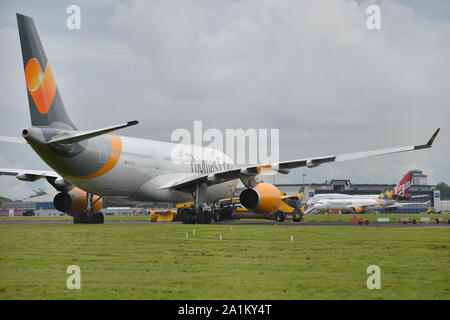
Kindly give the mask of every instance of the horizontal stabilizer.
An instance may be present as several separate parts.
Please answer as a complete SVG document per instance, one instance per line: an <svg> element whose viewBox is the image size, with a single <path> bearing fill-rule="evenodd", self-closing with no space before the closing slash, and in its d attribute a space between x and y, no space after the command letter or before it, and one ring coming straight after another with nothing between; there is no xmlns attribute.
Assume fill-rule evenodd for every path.
<svg viewBox="0 0 450 320"><path fill-rule="evenodd" d="M15 137L0 136L0 141L14 143L22 144L26 144L27 142L23 138Z"/></svg>
<svg viewBox="0 0 450 320"><path fill-rule="evenodd" d="M138 121L134 120L123 124L112 126L100 129L88 131L83 131L77 132L73 134L63 135L54 137L45 144L57 144L55 143L64 144L70 144L74 143L99 136L105 134L109 133L113 131L131 126L138 124Z"/></svg>

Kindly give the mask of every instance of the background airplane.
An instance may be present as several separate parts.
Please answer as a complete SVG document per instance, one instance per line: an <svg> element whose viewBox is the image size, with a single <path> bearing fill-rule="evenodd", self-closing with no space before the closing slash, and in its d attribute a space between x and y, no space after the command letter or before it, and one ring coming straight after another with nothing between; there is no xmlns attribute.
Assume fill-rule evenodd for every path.
<svg viewBox="0 0 450 320"><path fill-rule="evenodd" d="M183 223L210 223L213 215L217 209L214 205L215 201L231 195L240 179L246 188L240 194L240 204L257 213L268 214L278 211L282 203L280 191L272 184L259 181L257 176L281 173L286 174L292 169L302 167L313 168L325 163L341 162L375 156L431 148L439 129L433 135L426 144L301 159L238 167L233 164L226 155L217 150L192 145L183 147L183 159L191 159L187 162L173 158L173 150L180 145L159 141L119 136L111 132L139 123L134 121L95 130L82 131L71 121L65 108L54 77L32 18L17 13L17 17L32 127L22 130L23 138L53 171L0 168L0 174L16 176L18 180L33 181L44 178L59 191L54 200L54 204L57 209L74 217L74 223L104 223L103 215L100 211L102 206L102 196L118 197L141 201L184 202L194 199L194 206L184 209ZM5 141L14 142L15 138L4 138Z"/></svg>
<svg viewBox="0 0 450 320"><path fill-rule="evenodd" d="M412 184L413 172L408 172L392 190L376 195L365 195L331 194L320 194L308 200L303 207L304 214L319 213L323 213L332 210L340 210L348 212L361 213L369 211L375 211L382 208L389 211L400 207L421 204L427 204L425 203L400 203L402 201L411 199L411 195L408 192Z"/></svg>

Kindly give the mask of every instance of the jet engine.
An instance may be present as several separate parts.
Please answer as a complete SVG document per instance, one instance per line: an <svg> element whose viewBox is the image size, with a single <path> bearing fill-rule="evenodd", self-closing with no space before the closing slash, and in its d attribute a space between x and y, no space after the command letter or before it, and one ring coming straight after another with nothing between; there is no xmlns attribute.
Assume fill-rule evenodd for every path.
<svg viewBox="0 0 450 320"><path fill-rule="evenodd" d="M259 183L253 188L248 188L242 191L240 195L240 203L245 207L257 213L266 214L270 214L278 211L282 203L282 199L281 195L280 190L273 185L268 183Z"/></svg>
<svg viewBox="0 0 450 320"><path fill-rule="evenodd" d="M61 192L56 195L53 201L55 208L60 211L68 214L72 216L76 214L86 212L87 206L87 193L79 188L73 188L67 192ZM96 195L93 195L93 209L95 213L101 210L102 206L102 199L99 199L100 197Z"/></svg>
<svg viewBox="0 0 450 320"><path fill-rule="evenodd" d="M362 207L353 207L352 209L354 213L361 213L363 211Z"/></svg>
<svg viewBox="0 0 450 320"><path fill-rule="evenodd" d="M315 210L321 213L324 212L328 211L329 210L329 206L325 203L318 203L313 206L314 210Z"/></svg>

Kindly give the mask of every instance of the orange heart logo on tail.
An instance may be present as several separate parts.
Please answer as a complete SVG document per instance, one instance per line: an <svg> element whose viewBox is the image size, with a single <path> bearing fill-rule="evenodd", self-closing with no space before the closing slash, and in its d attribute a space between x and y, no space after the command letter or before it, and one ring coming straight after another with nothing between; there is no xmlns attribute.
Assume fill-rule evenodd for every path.
<svg viewBox="0 0 450 320"><path fill-rule="evenodd" d="M28 62L25 69L25 76L28 89L38 110L42 114L47 114L50 108L54 98L56 91L56 85L49 63L46 67L45 72L43 72L41 66L36 58L31 58Z"/></svg>

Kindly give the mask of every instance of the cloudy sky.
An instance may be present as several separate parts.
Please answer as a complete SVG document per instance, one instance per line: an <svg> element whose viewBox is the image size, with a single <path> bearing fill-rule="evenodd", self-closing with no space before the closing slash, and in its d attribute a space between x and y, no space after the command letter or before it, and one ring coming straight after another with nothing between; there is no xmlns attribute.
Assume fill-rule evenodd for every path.
<svg viewBox="0 0 450 320"><path fill-rule="evenodd" d="M156 1L72 1L2 1L0 5L0 61L3 70L0 75L0 136L18 136L30 123L18 32L15 13L23 13L34 18L62 97L72 119L81 129L92 129L136 119L140 121L140 125L121 131L124 135L169 141L172 131L178 128L193 130L194 120L202 120L204 128L280 129L280 159L284 160L423 143L441 126L441 132L432 150L423 151L295 170L289 175L276 175L276 182L299 182L304 172L308 183L345 178L357 183L395 183L407 170L418 168L429 174L429 183L450 182L450 131L448 127L450 116L450 2L446 0L417 1L287 0L232 1L226 0ZM28 146L0 142L0 167L48 169L46 165ZM44 182L24 183L10 177L0 177L0 195L21 199L37 188L53 189ZM66 8L72 3L81 7L81 30L68 30ZM366 8L377 3L381 9L381 30L368 30Z"/></svg>

